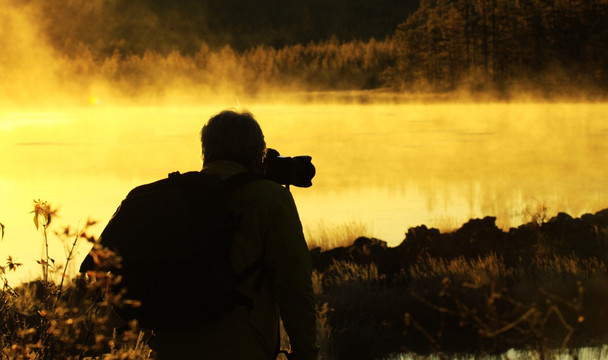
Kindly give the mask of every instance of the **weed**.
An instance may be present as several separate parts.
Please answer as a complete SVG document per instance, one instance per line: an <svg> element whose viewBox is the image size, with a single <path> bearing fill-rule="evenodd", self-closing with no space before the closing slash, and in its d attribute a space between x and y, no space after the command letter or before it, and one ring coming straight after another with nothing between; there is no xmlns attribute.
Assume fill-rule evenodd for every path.
<svg viewBox="0 0 608 360"><path fill-rule="evenodd" d="M114 291L121 280L109 272L95 271L74 276L65 284L68 275L66 271L68 263L73 259L74 249L78 241L83 238L95 242L95 238L86 235L86 230L95 223L88 220L82 230L73 232L67 228L54 234L70 239L66 252L66 264L62 267L56 266L54 260L48 256L48 228L57 212L46 202L38 200L34 204L34 223L37 228L42 229L43 247L43 258L37 262L42 266L42 278L14 287L9 286L5 276L8 271L15 271L22 265L9 256L5 266L0 266L0 278L4 283L0 296L0 358L10 360L39 359L43 360L62 359L127 359L140 360L149 359L151 352L146 344L146 333L139 331L136 322L127 324L118 317L113 309L118 306L128 306L129 302L121 298L123 293ZM119 265L120 259L116 254L96 244L91 251L98 267ZM57 285L49 275L54 272L60 274L60 280Z"/></svg>
<svg viewBox="0 0 608 360"><path fill-rule="evenodd" d="M537 200L535 206L526 205L522 213L522 218L524 223L531 223L540 226L545 223L546 223L549 218L548 214L549 208L545 203Z"/></svg>
<svg viewBox="0 0 608 360"><path fill-rule="evenodd" d="M369 236L370 232L366 224L360 221L354 220L338 225L328 226L325 222L321 221L317 222L315 227L308 228L306 232L306 238L310 249L318 247L324 250L335 248L341 246L347 246L353 243L354 240L362 236Z"/></svg>

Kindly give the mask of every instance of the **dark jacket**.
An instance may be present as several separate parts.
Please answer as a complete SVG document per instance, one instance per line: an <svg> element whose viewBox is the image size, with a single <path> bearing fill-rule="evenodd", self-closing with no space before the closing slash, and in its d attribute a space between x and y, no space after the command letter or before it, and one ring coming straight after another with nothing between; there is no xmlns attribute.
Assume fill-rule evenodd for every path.
<svg viewBox="0 0 608 360"><path fill-rule="evenodd" d="M279 313L290 339L291 347L296 359L309 360L316 359L316 318L311 277L312 267L311 260L294 200L288 189L270 180L260 179L237 189L233 198L232 209L241 216L241 225L234 236L231 261L235 271L239 272L260 258L264 259L264 278L261 287L255 285L260 273L253 274L238 289L253 300L253 309L249 312L242 307L212 323L193 329L181 329L159 332L151 344L159 353L159 360L187 359L230 359L265 360L274 359L279 345ZM216 161L204 167L203 172L226 178L247 170L238 163L226 161Z"/></svg>

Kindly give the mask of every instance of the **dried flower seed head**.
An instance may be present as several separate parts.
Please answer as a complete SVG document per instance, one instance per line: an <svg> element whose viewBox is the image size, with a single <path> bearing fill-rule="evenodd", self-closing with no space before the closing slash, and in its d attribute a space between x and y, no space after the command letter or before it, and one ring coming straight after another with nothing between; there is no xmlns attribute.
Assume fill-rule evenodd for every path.
<svg viewBox="0 0 608 360"><path fill-rule="evenodd" d="M37 230L41 223L43 227L47 227L51 223L53 216L56 216L58 211L57 209L52 209L50 204L48 202L40 200L34 200L34 209L31 213L35 214L33 220Z"/></svg>

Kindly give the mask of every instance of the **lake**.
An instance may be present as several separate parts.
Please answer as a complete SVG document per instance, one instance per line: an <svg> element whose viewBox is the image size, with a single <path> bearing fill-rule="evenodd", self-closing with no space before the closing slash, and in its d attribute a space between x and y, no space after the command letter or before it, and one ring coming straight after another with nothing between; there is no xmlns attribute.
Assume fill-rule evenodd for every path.
<svg viewBox="0 0 608 360"><path fill-rule="evenodd" d="M546 354L540 354L539 352L522 350L511 349L504 354L496 355L460 354L456 355L445 354L433 355L424 358L430 360L448 359L459 360L476 360L481 358L488 360L513 359L517 360L530 359L539 359L548 358L558 360L592 360L605 359L608 354L608 346L601 346L603 347L557 350L551 350ZM399 354L386 360L412 360L419 359L420 356L408 354Z"/></svg>
<svg viewBox="0 0 608 360"><path fill-rule="evenodd" d="M292 188L306 233L357 223L364 234L385 240L392 246L399 244L408 228L422 224L446 230L457 228L471 217L497 216L497 226L506 229L526 221L523 210L546 206L549 217L561 211L576 216L608 207L608 154L608 103L455 103L415 104L352 104L252 103L239 105L254 114L262 126L268 146L279 150L282 155L311 155L318 171L311 188ZM199 170L201 166L199 132L202 125L209 117L233 104L190 106L112 106L96 101L94 105L71 108L24 110L3 109L0 113L0 222L5 225L5 238L0 244L0 261L4 262L8 255L25 264L20 276L29 278L39 275L35 260L41 258L41 235L34 227L30 213L34 199L42 199L59 208L59 216L52 221L57 231L61 225L80 226L90 217L101 222L92 230L98 234L128 191L135 186L161 178L173 171ZM52 243L51 254L58 262L65 262L64 245ZM87 248L83 243L71 268L86 254Z"/></svg>

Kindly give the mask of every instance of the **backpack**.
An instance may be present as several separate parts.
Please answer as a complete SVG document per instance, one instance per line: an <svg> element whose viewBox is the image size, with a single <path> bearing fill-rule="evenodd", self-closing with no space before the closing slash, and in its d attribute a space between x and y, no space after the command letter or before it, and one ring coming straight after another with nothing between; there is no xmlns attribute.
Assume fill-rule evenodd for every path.
<svg viewBox="0 0 608 360"><path fill-rule="evenodd" d="M252 301L237 291L237 286L262 267L263 259L259 259L238 275L234 273L230 259L233 232L239 227L239 217L229 210L230 195L238 187L255 180L258 176L248 172L236 175L226 180L200 172L174 173L164 179L134 188L123 201L101 234L100 241L102 245L116 251L122 258L121 267L112 271L123 278L117 286L127 290L123 298L142 301L140 307L123 306L115 309L124 320L137 319L140 326L155 329L195 326L215 319L239 306L244 306L251 311ZM81 265L81 272L91 269L93 264L89 256Z"/></svg>

